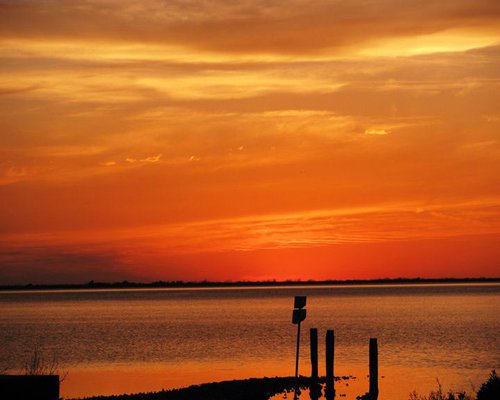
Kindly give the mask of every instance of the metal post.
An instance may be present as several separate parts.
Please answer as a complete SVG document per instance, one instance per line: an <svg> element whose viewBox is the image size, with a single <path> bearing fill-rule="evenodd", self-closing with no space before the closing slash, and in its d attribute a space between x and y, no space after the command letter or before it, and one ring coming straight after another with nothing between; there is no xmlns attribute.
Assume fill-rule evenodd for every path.
<svg viewBox="0 0 500 400"><path fill-rule="evenodd" d="M298 325L297 337L296 354L295 377L298 378L299 357L300 343L300 332L301 322L305 320L306 316L306 308L305 310L306 302L306 296L295 296L294 303L294 308L292 316L292 323Z"/></svg>

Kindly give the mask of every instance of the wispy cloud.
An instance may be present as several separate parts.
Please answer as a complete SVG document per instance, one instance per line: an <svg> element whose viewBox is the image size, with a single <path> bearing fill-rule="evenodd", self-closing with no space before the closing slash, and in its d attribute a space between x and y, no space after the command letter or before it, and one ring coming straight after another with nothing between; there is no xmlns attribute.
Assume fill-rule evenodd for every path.
<svg viewBox="0 0 500 400"><path fill-rule="evenodd" d="M178 224L144 226L126 229L105 230L84 232L66 232L59 234L10 235L3 238L0 243L8 247L7 242L14 246L79 245L109 246L119 253L119 247L155 248L174 253L181 252L255 251L261 249L269 249L339 245L345 243L367 243L435 239L450 237L476 235L500 234L500 201L486 201L481 203L420 206L411 204L383 205L376 207L330 210L317 210L287 214L267 215Z"/></svg>
<svg viewBox="0 0 500 400"><path fill-rule="evenodd" d="M161 153L154 156L148 156L144 158L139 159L137 158L129 157L125 158L125 162L128 163L132 164L137 163L156 163L160 161L163 155Z"/></svg>
<svg viewBox="0 0 500 400"><path fill-rule="evenodd" d="M154 163L159 162L162 156L162 154L159 154L155 156L150 156L140 160L142 162Z"/></svg>
<svg viewBox="0 0 500 400"><path fill-rule="evenodd" d="M101 162L100 165L103 166L108 167L112 166L116 166L118 164L114 161L104 161L106 162Z"/></svg>
<svg viewBox="0 0 500 400"><path fill-rule="evenodd" d="M324 210L205 221L192 223L144 226L119 229L19 235L5 235L0 238L0 261L3 267L0 273L0 282L32 282L63 281L80 282L95 279L111 280L124 279L150 280L155 279L201 279L207 276L213 279L241 279L248 276L258 279L263 276L290 277L299 266L302 271L296 277L324 277L341 276L376 277L380 263L394 266L394 258L399 248L404 249L403 253L435 242L437 247L431 254L443 253L442 247L462 243L454 252L470 262L470 256L478 257L476 273L464 272L468 276L480 274L491 275L491 247L500 236L500 202L493 200L476 203L434 206L420 204L382 205L378 207L354 209ZM406 273L428 276L430 272L424 268L424 264L434 270L436 262L448 272L457 265L453 256L449 263L415 255L415 260L403 257L405 264L384 276L400 276ZM351 274L334 275L324 270L325 266L347 263L354 263L348 266ZM305 275L303 262L313 269ZM239 262L239 268L230 268L229 262ZM376 248L379 259L369 256ZM336 254L347 258L329 259ZM209 276L205 272L208 266L212 271ZM299 260L295 260L293 254L301 255ZM367 252L365 257L359 257L360 253Z"/></svg>
<svg viewBox="0 0 500 400"><path fill-rule="evenodd" d="M365 134L372 135L386 135L390 133L390 131L386 129L380 128L370 128L372 129L367 129L365 130Z"/></svg>
<svg viewBox="0 0 500 400"><path fill-rule="evenodd" d="M3 3L0 34L7 38L33 38L75 40L160 43L199 50L232 53L261 53L308 54L352 47L361 44L369 45L382 39L424 36L456 29L461 37L473 36L470 31L492 36L498 34L497 19L500 13L495 1L450 0L424 5L414 0L403 3L393 0L371 3L356 0L347 3L322 1L315 3L313 8L308 1L294 1L284 5L278 2L247 1L236 4L224 1L210 1L193 8L191 2L122 1L118 9L112 1L85 2L85 8L76 2L49 2L28 1L19 6L11 2ZM78 21L78 24L68 24L67 21ZM415 47L423 47L420 42Z"/></svg>
<svg viewBox="0 0 500 400"><path fill-rule="evenodd" d="M116 254L108 249L87 249L80 247L58 247L57 245L46 248L36 247L8 250L0 249L0 258L2 265L0 269L0 280L3 284L52 283L78 282L83 283L92 280L111 281L128 279L133 281L138 279L138 275L133 273L131 267Z"/></svg>

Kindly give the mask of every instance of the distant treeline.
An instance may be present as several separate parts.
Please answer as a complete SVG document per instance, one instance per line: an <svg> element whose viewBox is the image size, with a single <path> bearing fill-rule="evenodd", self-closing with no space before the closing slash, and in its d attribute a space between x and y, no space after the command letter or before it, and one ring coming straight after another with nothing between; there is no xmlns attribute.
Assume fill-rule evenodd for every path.
<svg viewBox="0 0 500 400"><path fill-rule="evenodd" d="M483 277L479 278L385 278L369 280L324 280L320 281L312 280L292 280L278 281L274 280L260 281L198 281L194 282L184 281L159 281L147 283L123 281L119 282L99 282L91 281L87 283L79 284L37 284L15 285L0 285L0 290L59 290L82 289L112 289L175 288L246 287L273 287L294 286L351 285L395 284L426 284L433 283L437 284L468 283L496 283L500 282L500 278L488 278Z"/></svg>

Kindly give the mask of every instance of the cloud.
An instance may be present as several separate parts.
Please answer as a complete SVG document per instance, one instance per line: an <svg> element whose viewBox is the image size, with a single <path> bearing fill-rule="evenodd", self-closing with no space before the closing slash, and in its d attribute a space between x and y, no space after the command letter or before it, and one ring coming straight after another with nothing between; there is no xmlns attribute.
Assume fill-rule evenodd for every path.
<svg viewBox="0 0 500 400"><path fill-rule="evenodd" d="M14 2L3 2L0 23L0 35L6 38L31 38L104 41L125 41L161 43L217 52L242 53L270 53L307 54L352 46L392 37L420 36L454 28L498 34L498 19L500 8L494 0L449 0L426 4L413 0L402 3L396 0L387 0L383 2L367 2L360 0L345 2L318 1L312 5L307 1L291 1L285 5L279 2L247 1L236 4L229 1L208 1L194 6L191 1L160 2L152 1L130 1L121 1L119 8L111 1L86 1L83 6L78 2L29 1L18 4Z"/></svg>
<svg viewBox="0 0 500 400"><path fill-rule="evenodd" d="M36 86L29 86L27 87L0 87L0 96L5 96L9 95L22 94L28 92L30 92L38 89L38 87Z"/></svg>
<svg viewBox="0 0 500 400"><path fill-rule="evenodd" d="M390 133L390 131L385 129L379 128L370 128L372 129L367 129L365 130L365 134L370 135L386 135Z"/></svg>
<svg viewBox="0 0 500 400"><path fill-rule="evenodd" d="M114 161L108 161L104 162L101 162L99 165L107 167L111 166L115 166L118 164Z"/></svg>
<svg viewBox="0 0 500 400"><path fill-rule="evenodd" d="M7 246L22 246L26 244L39 247L57 245L93 247L109 247L119 253L121 248L132 246L143 248L162 249L173 253L217 251L244 251L290 247L306 247L325 246L346 243L372 243L390 241L420 240L472 235L500 235L500 204L498 199L486 199L480 202L434 205L428 204L423 207L418 204L409 203L393 204L381 204L377 206L328 210L314 210L284 214L273 214L161 225L141 226L129 229L66 232L59 234L12 235L3 239L0 243Z"/></svg>
<svg viewBox="0 0 500 400"><path fill-rule="evenodd" d="M140 160L142 162L150 163L154 163L159 162L162 156L162 154L159 154L155 156L150 156Z"/></svg>
<svg viewBox="0 0 500 400"><path fill-rule="evenodd" d="M63 246L52 245L45 247L27 247L6 249L0 246L0 262L2 266L0 270L0 283L5 284L24 284L31 283L35 284L52 283L84 283L92 280L111 281L128 279L133 280L138 277L128 271L126 263L122 262L117 254L112 252L108 249L104 250L97 250L83 249L78 246Z"/></svg>
<svg viewBox="0 0 500 400"><path fill-rule="evenodd" d="M125 158L125 160L126 162L131 164L138 163L156 163L160 161L163 155L163 154L160 153L155 156L149 156L142 159L140 159L129 157Z"/></svg>
<svg viewBox="0 0 500 400"><path fill-rule="evenodd" d="M333 278L341 276L331 269L333 265L341 265L350 260L349 271L356 276L368 266L389 263L388 276L427 276L429 272L422 265L432 265L431 271L440 276L434 269L437 263L448 271L457 266L447 252L451 251L470 262L471 256L476 258L473 271L464 267L459 276L476 276L482 272L494 276L495 252L500 234L500 204L497 199L485 200L481 202L443 205L387 204L375 207L329 210L315 210L283 214L272 214L186 223L53 233L5 235L0 239L0 283L85 282L91 280L107 280L202 279L207 272L212 279L242 279L249 273L279 274L288 279L295 270L304 271L304 265L313 266L310 276L303 273L296 276ZM417 253L409 259L407 253L433 244L428 254ZM380 268L370 272L372 277L380 277ZM443 246L448 247L443 255Z"/></svg>

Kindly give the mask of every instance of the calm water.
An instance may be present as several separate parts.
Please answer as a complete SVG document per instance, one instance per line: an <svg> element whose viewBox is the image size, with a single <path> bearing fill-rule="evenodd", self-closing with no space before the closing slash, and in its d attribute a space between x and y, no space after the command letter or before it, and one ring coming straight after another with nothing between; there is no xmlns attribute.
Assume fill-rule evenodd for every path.
<svg viewBox="0 0 500 400"><path fill-rule="evenodd" d="M436 387L436 377L447 387L470 390L485 380L492 368L500 369L500 284L479 285L443 285L263 288L33 292L0 292L0 367L21 368L35 348L40 348L49 359L54 351L62 367L70 373L62 387L62 395L67 397L151 390L226 379L294 374L296 327L290 323L293 295L308 295L308 317L304 323L301 353L301 373L309 374L308 328L318 327L320 339L320 361L324 356L324 337L326 329L334 329L336 337L336 374L354 375L358 378L345 388L348 398L367 390L368 342L370 337L378 337L381 384L381 399L407 399L409 391L416 389L423 392Z"/></svg>

